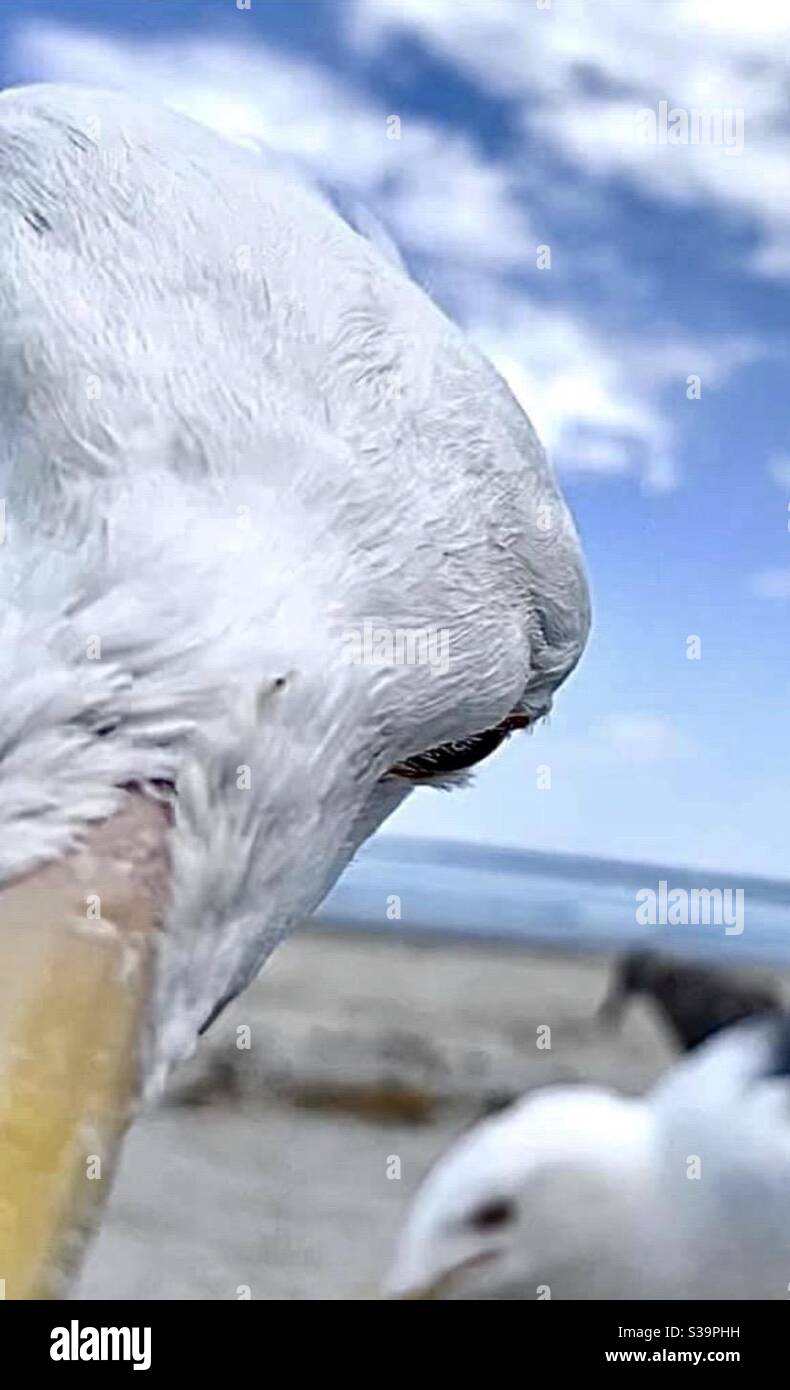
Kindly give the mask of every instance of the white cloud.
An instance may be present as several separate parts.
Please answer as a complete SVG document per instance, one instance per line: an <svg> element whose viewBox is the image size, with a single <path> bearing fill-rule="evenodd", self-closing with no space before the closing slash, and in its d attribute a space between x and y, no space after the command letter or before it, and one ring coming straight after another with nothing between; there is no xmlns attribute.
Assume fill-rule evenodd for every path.
<svg viewBox="0 0 790 1390"><path fill-rule="evenodd" d="M751 267L767 274L790 275L790 204L783 193L790 164L790 124L787 117L787 91L790 84L790 18L785 0L752 0L742 5L722 0L661 0L661 4L616 0L593 6L588 0L566 0L542 10L527 0L436 0L356 0L353 24L360 40L374 46L404 27L446 59L465 70L488 90L493 88L519 104L525 128L587 174L620 174L652 196L694 205L704 202L751 222L760 236ZM680 108L744 113L745 147L738 155L724 146L683 144L645 145L635 138L635 117L640 108L656 109L660 100Z"/></svg>
<svg viewBox="0 0 790 1390"><path fill-rule="evenodd" d="M721 387L738 367L755 358L762 350L758 341L731 337L704 341L669 336L652 342L625 333L613 334L563 308L510 301L506 294L496 294L469 307L470 329L531 417L543 441L563 470L613 475L628 472L639 475L647 488L661 492L676 484L676 421L698 406L685 395L688 375L699 374L704 394ZM665 401L674 394L676 408L668 412Z"/></svg>
<svg viewBox="0 0 790 1390"><path fill-rule="evenodd" d="M790 454L780 453L771 456L768 461L768 469L769 475L774 482L784 490L790 490Z"/></svg>
<svg viewBox="0 0 790 1390"><path fill-rule="evenodd" d="M653 764L687 756L692 749L691 743L669 719L660 715L640 713L618 713L610 716L591 732L591 742L600 755L642 764Z"/></svg>
<svg viewBox="0 0 790 1390"><path fill-rule="evenodd" d="M474 335L530 415L543 442L558 464L567 470L612 475L630 471L641 474L648 487L670 487L675 479L670 457L671 427L659 408L652 385L635 379L626 344L614 337L610 340L567 310L533 304L504 305L499 313L472 319Z"/></svg>
<svg viewBox="0 0 790 1390"><path fill-rule="evenodd" d="M749 577L749 588L754 595L761 598L776 600L782 600L790 598L790 567L769 567L758 571Z"/></svg>
<svg viewBox="0 0 790 1390"><path fill-rule="evenodd" d="M597 778L612 775L618 779L629 776L634 767L645 768L667 763L696 758L703 753L702 748L668 716L660 713L635 710L621 710L596 719L581 733L569 736L552 735L550 755L552 764Z"/></svg>

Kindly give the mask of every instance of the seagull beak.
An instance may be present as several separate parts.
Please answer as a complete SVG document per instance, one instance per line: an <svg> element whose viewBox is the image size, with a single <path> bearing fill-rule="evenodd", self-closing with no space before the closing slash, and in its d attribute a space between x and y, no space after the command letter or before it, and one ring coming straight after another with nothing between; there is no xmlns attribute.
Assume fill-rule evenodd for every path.
<svg viewBox="0 0 790 1390"><path fill-rule="evenodd" d="M431 1301L439 1298L445 1281L440 1279L431 1284L417 1285L388 1288L385 1292L385 1296L388 1300L405 1301Z"/></svg>
<svg viewBox="0 0 790 1390"><path fill-rule="evenodd" d="M0 1295L13 1300L61 1296L109 1191L114 1161L137 1098L140 1046L152 980L154 930L166 880L165 845L168 819L162 807L132 793L116 816L90 830L80 851L32 872L0 890Z"/></svg>
<svg viewBox="0 0 790 1390"><path fill-rule="evenodd" d="M475 1251L440 1270L431 1272L417 1271L411 1261L397 1261L388 1278L384 1292L387 1299L402 1301L430 1301L443 1299L456 1284L457 1277L467 1269L485 1264L497 1257L498 1252L493 1249Z"/></svg>

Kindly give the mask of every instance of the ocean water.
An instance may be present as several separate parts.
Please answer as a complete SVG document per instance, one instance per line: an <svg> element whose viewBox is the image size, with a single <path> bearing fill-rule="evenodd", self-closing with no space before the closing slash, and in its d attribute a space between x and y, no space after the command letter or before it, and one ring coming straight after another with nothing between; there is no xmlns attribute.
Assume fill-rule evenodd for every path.
<svg viewBox="0 0 790 1390"><path fill-rule="evenodd" d="M741 963L790 965L790 882L662 865L631 863L457 842L425 840L381 835L365 845L317 914L316 923L403 935L496 939L582 951L609 950L638 945ZM688 923L672 925L662 917L659 885L664 882L667 896L677 889L689 894ZM643 924L637 917L638 908L652 901L643 896L646 890L656 894L656 924ZM696 924L693 920L693 890L713 892L706 922L704 900L698 906ZM721 911L716 922L717 890L721 890Z"/></svg>

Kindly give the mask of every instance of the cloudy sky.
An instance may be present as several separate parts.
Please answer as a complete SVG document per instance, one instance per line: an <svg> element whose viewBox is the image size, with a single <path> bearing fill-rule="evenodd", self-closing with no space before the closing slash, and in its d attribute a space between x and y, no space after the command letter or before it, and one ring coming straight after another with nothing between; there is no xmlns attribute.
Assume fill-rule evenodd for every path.
<svg viewBox="0 0 790 1390"><path fill-rule="evenodd" d="M323 0L225 0L5 0L0 9L0 81L59 80L126 87L172 105L248 144L273 144L373 209L395 238L415 278L475 337L516 392L551 453L582 530L594 591L596 629L584 663L558 699L550 726L512 741L479 775L471 792L416 794L388 829L790 876L787 647L790 612L790 11L783 0Z"/></svg>

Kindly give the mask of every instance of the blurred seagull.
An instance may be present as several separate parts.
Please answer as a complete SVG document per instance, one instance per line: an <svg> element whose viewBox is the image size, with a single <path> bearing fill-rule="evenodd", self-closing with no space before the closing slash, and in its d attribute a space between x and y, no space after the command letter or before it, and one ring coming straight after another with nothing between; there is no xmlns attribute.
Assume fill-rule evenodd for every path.
<svg viewBox="0 0 790 1390"><path fill-rule="evenodd" d="M677 958L649 949L637 949L626 953L616 962L610 990L599 1011L601 1022L618 1024L631 997L641 995L652 1001L683 1050L692 1049L721 1029L752 1016L781 1011L782 1005L781 993L771 982L717 966Z"/></svg>
<svg viewBox="0 0 790 1390"><path fill-rule="evenodd" d="M587 1086L541 1089L469 1132L436 1164L417 1196L398 1247L388 1289L393 1296L450 1299L787 1299L790 1264L790 1020L750 1020L722 1033L678 1063L644 1099L629 1099Z"/></svg>
<svg viewBox="0 0 790 1390"><path fill-rule="evenodd" d="M521 726L540 720L582 651L589 626L588 596L575 529L532 427L495 371L399 268L275 158L236 148L197 124L114 93L42 85L0 94L0 636L0 1270L11 1298L62 1288L141 1077L158 1078L193 1047L197 1033L255 974L287 929L313 911L359 845L418 783L447 785ZM413 641L409 660L357 660L354 638L363 626L448 639L448 670L437 675Z"/></svg>

